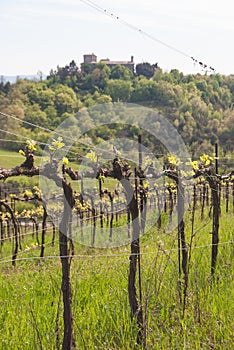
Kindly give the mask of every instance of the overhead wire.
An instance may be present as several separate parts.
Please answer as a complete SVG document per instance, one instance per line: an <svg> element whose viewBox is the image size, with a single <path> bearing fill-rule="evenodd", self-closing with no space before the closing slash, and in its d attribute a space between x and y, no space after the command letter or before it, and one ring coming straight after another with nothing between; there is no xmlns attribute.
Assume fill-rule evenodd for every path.
<svg viewBox="0 0 234 350"><path fill-rule="evenodd" d="M57 132L48 128L43 127L39 125L22 120L21 119L11 115L4 113L0 112L0 115L4 116L8 118L12 118L23 123L34 126L38 128L48 132L58 134L56 135L61 136L64 138L72 141L75 142L75 140L74 139L70 137ZM98 147L95 145L92 146L87 143L84 143L86 142L78 140L79 144L86 147L86 149L90 150L93 149L96 151L107 153L112 156L116 155L114 151L112 151ZM0 128L0 132L2 132L21 138L28 141L28 137L14 133L11 132ZM152 152L143 152L145 156L150 155L154 157L161 157L166 155L162 153L160 153L156 154ZM37 143L37 144L45 146L50 146L50 144L48 143L43 142L34 139ZM81 156L81 154L73 151L68 150L70 151L68 152L74 155ZM13 140L13 142L17 142L19 143L23 141L21 141ZM4 141L6 140L4 139L0 139L0 140ZM10 141L11 140L7 140L5 141Z"/></svg>
<svg viewBox="0 0 234 350"><path fill-rule="evenodd" d="M41 244L37 245L34 245L25 249L21 250L17 253L17 256L21 256L26 253L30 252L34 250L39 249L41 248ZM7 260L12 261L12 254L4 258L0 258L0 263L5 259L9 259ZM53 244L52 243L50 240L50 242L44 243L43 246L45 247ZM55 243L59 242L59 240L54 240L53 243ZM20 260L23 258L18 258L15 260L19 259Z"/></svg>
<svg viewBox="0 0 234 350"><path fill-rule="evenodd" d="M0 116L1 115L8 118L13 118L13 119L21 122L21 123L29 125L48 132L54 134L55 134L63 138L72 141L74 144L77 141L67 135L64 135L60 133L55 130L52 130L48 128L43 127L37 124L32 123L21 119L15 116L10 115L2 112L0 112ZM94 148L95 150L107 153L111 155L115 155L114 151L110 151L106 149L102 149L99 147L93 146L81 140L77 140L82 147L84 147L84 145L87 150L90 150ZM18 135L14 133L1 129L0 130L1 131L14 136L28 140L27 139L29 138L22 135ZM35 140L37 143L46 146L50 146L50 144L41 142L37 140ZM79 156L80 156L80 154L69 150L69 153Z"/></svg>
<svg viewBox="0 0 234 350"><path fill-rule="evenodd" d="M36 230L34 231L33 231L25 233L20 233L19 236L20 238L24 238L24 237L32 235L30 236L32 236L36 234ZM0 238L0 242L11 241L9 240L13 239L13 236L11 237ZM53 231L53 229L49 229L49 231L47 228L46 233L49 234L47 233L52 233ZM38 236L40 233L42 232L38 232ZM53 227L52 224L51 227ZM37 223L39 224L38 221ZM22 227L21 228L22 230Z"/></svg>
<svg viewBox="0 0 234 350"><path fill-rule="evenodd" d="M130 28L155 41L165 46L170 49L174 50L175 52L179 53L188 58L191 58L191 56L184 52L171 45L170 45L163 41L153 36L136 26L128 22L117 15L107 10L96 4L92 1L86 0L80 0L80 1L97 10L107 15L108 16L113 18L117 20L121 23Z"/></svg>
<svg viewBox="0 0 234 350"><path fill-rule="evenodd" d="M53 133L64 138L69 140L73 142L73 143L76 142L73 138L66 135L63 135L55 130L52 130L39 125L21 119L15 116L8 114L4 113L0 111L0 115L1 115L7 118L11 118L25 124L33 126L48 132ZM108 151L110 150L100 148L95 145L91 146L90 144L86 143L83 141L77 140L81 145L86 147L86 149L90 151L90 150L94 149L96 151L107 153L112 156L112 157L117 155L114 151ZM0 128L0 132L3 132L10 135L26 140L28 140L28 137L11 132ZM158 154L154 154L153 152L143 152L145 156L146 155L152 155L155 157L160 157L164 155L162 153ZM69 148L68 153L75 155L75 156L84 158L84 156L79 153L72 151ZM49 147L51 144L39 141L40 140L33 140L37 142L37 144ZM221 165L231 165L234 163L230 162L223 163L226 160L223 160ZM12 140L15 142L21 142L23 141ZM155 168L149 165L148 167L153 169ZM127 156L125 159L128 160ZM5 141L4 139L0 139L0 140L4 140Z"/></svg>
<svg viewBox="0 0 234 350"><path fill-rule="evenodd" d="M21 119L15 116L8 114L4 113L0 111L0 115L1 115L7 118L12 118L24 124L30 125L38 128L53 134L53 133L59 136L63 137L63 139L68 139L74 143L77 141L72 138L66 135L64 135L60 133L55 130L52 130L48 128L43 127L37 124L32 123ZM95 145L91 145L81 140L77 140L81 146L87 150L89 150L93 149L96 151L103 152L108 154L112 157L116 155L114 151L109 150L100 148ZM0 131L8 134L14 136L21 138L28 141L28 137L14 133L11 132L3 129L0 129ZM34 139L39 145L48 146L50 146L50 144L39 141ZM73 151L69 150L69 153L74 155L81 156L81 154ZM146 154L150 155L148 154L153 154L154 157L163 155L161 153L157 154L154 154L151 152Z"/></svg>
<svg viewBox="0 0 234 350"><path fill-rule="evenodd" d="M128 258L130 253L126 252L127 253L106 254L87 254L65 255L50 255L42 257L33 257L17 258L14 260L15 262L19 261L23 261L36 260L34 259L40 260L53 259L70 258L74 259L75 258L92 258L90 259L97 258L112 258L117 257ZM143 256L147 256L157 254L160 252L163 253L168 252L166 253L181 251L185 249L185 248L162 249L159 247L158 251L148 252L141 252L140 255ZM208 247L212 247L218 244L207 244L207 245L196 246L192 249L203 249ZM218 243L219 246L233 244L234 242L233 240L232 240L224 242L220 242ZM4 259L0 259L0 264L9 263L7 262L12 262L12 259L8 259L2 258ZM137 254L130 254L133 255L139 255L139 253L135 253ZM52 243L50 242L49 241L48 245ZM37 248L39 247L38 245Z"/></svg>
<svg viewBox="0 0 234 350"><path fill-rule="evenodd" d="M28 140L28 138L22 135L20 135L4 130L0 128L0 132L2 132L18 137L20 137L24 139ZM39 140L33 140L35 141L39 144L45 145L46 146L50 146L50 144L38 141ZM69 150L68 152L75 155L80 156L82 156L79 153L75 152ZM110 151L114 156L115 154L115 153ZM149 167L153 169L154 169L154 167L150 166ZM104 152L106 152L106 150L102 150ZM127 161L128 159L128 158L125 158ZM130 160L131 160L133 159L129 159ZM1 115L1 111L0 113ZM102 149L98 149L100 150Z"/></svg>
<svg viewBox="0 0 234 350"><path fill-rule="evenodd" d="M19 138L21 138L25 140L28 140L29 138L25 136L14 133L11 132L0 128L0 132L2 132L10 135L15 136ZM47 147L51 146L51 144L39 141L39 140L34 139L38 145L49 146ZM74 152L70 150L68 152L71 154L75 155L80 156L80 154L76 152ZM18 141L21 142L23 141ZM1 115L1 111L0 113Z"/></svg>
<svg viewBox="0 0 234 350"><path fill-rule="evenodd" d="M15 116L8 114L4 113L0 111L0 115L1 115L7 118L11 118L20 122L37 128L57 135L63 137L63 139L67 139L73 142L73 143L76 142L73 138L66 135L64 135L60 133L55 130L50 129L37 124L32 123L21 119ZM91 145L80 140L76 140L83 146L81 147L85 146L87 150L94 149L98 151L104 152L109 154L113 156L115 155L115 151L110 151L106 149L103 149L94 145L93 144L93 148ZM22 138L25 140L28 140L28 137L14 133L11 132L0 128L0 131L17 137ZM150 155L154 157L161 157L166 155L162 153L147 152L143 152L145 156ZM16 140L10 140L0 139L0 141L7 142L11 142L20 143L24 141ZM218 160L223 163L221 164L224 165L232 165L233 163L231 158L231 162L227 162L226 160ZM50 146L50 144L36 140L35 141L39 144L45 146ZM74 155L81 156L81 154L76 152L72 151L69 150L69 153ZM149 166L147 166L151 168L153 167Z"/></svg>
<svg viewBox="0 0 234 350"><path fill-rule="evenodd" d="M22 141L18 140L14 140L4 139L0 138L0 141L5 142L18 143L22 143Z"/></svg>
<svg viewBox="0 0 234 350"><path fill-rule="evenodd" d="M161 40L142 29L121 18L121 17L97 4L93 1L89 0L80 0L81 2L94 9L116 20L122 24L135 31L152 40L153 41L158 43L177 53L182 55L187 58L191 59L194 63L199 64L199 66L207 71L209 70L210 71L215 72L215 69L211 66L195 58L189 54L184 51L181 50L176 47L169 44L162 40Z"/></svg>
<svg viewBox="0 0 234 350"><path fill-rule="evenodd" d="M80 0L80 1L93 8L107 15L108 16L117 20L124 25L138 32L152 40L186 57L192 59L196 63L197 63L204 68L208 68L213 71L216 71L212 67L200 62L185 52L180 50L174 46L170 45L139 28L122 19L118 16L112 13L91 1L87 0ZM97 254L89 255L74 255L73 258L85 258L108 257L124 257L130 255L125 253L123 254L105 254L95 255ZM25 121L13 116L10 116L0 112L0 114L20 121L24 123L41 129L45 131L54 133L60 136L64 136L57 132L36 124ZM23 258L16 259L16 261L25 260L42 259L46 259L61 258L61 256L46 256L42 258L37 257ZM5 130L0 129L1 131L14 136L20 137L24 139L29 139L22 135L18 135L14 133L9 132ZM194 247L195 249L199 249L212 246L212 244L201 246ZM158 252L144 252L140 254L142 255L156 254ZM232 240L227 242L220 242L219 245L230 244L234 242ZM39 144L43 145L48 146L48 144L43 142L37 141ZM168 252L174 251L178 251L177 247L176 249L164 250ZM12 260L2 260L2 258L0 263L10 262ZM8 142L20 142L22 141L10 140ZM82 144L89 147L90 150L90 145L83 143ZM62 256L62 258L69 257L71 256ZM115 152L109 152L113 154ZM75 140L69 138L73 141ZM7 139L3 141L8 141ZM72 152L70 153L77 154Z"/></svg>

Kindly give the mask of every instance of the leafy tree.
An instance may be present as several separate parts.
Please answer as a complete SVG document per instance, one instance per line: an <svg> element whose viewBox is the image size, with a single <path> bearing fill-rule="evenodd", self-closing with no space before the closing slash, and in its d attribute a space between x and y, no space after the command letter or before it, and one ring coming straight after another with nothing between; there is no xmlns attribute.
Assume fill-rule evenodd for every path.
<svg viewBox="0 0 234 350"><path fill-rule="evenodd" d="M92 73L92 71L96 68L96 64L90 63L82 63L81 66L81 71L83 75L87 75Z"/></svg>
<svg viewBox="0 0 234 350"><path fill-rule="evenodd" d="M133 72L129 69L126 67L119 65L117 65L111 68L110 76L110 79L116 79L127 80L131 80L133 77Z"/></svg>
<svg viewBox="0 0 234 350"><path fill-rule="evenodd" d="M198 80L195 82L198 89L203 92L207 93L208 89L208 86L206 81L204 80L200 80L202 79Z"/></svg>
<svg viewBox="0 0 234 350"><path fill-rule="evenodd" d="M108 94L100 94L100 93L96 91L93 95L93 98L94 102L98 103L96 104L100 104L111 103L112 101L111 95L110 97Z"/></svg>
<svg viewBox="0 0 234 350"><path fill-rule="evenodd" d="M220 143L226 153L233 153L234 151L233 134L234 136L234 112L233 110L226 113L225 114L225 119L224 119L222 128L219 128L218 133L220 141Z"/></svg>
<svg viewBox="0 0 234 350"><path fill-rule="evenodd" d="M110 73L110 69L106 64L102 63L99 63L94 65L94 67L90 73L85 75L81 80L81 82L79 85L80 91L84 91L85 90L89 93L93 94L96 91L103 92L106 86Z"/></svg>
<svg viewBox="0 0 234 350"><path fill-rule="evenodd" d="M213 142L219 142L225 154L233 150L233 135L234 75L224 76L217 74L210 75L198 74L194 75L190 74L186 75L173 68L169 73L154 65L143 63L137 66L137 74L133 75L131 71L120 65L110 68L104 63L92 64L85 66L80 71L73 59L69 64L51 71L49 77L41 81L34 81L22 79L17 79L16 84L0 83L0 111L15 116L20 119L51 128L57 127L61 122L80 110L82 106L92 106L99 103L108 103L114 101L129 101L150 106L158 110L169 119L182 135L187 146L196 149L200 148L199 154L204 152L200 149L206 146L212 150ZM36 138L36 133L41 134L40 129L34 128L10 118L0 117L0 128L13 133L24 135L29 132ZM96 117L102 120L103 116L92 115L83 117L82 124L91 126ZM2 132L0 136L4 139L11 139L12 135ZM111 121L112 116L111 109L106 112L105 118ZM114 135L118 127L107 130ZM13 144L5 142L4 147L13 147ZM153 144L153 140L149 137L147 142ZM93 138L101 137L101 130L99 136L92 135ZM46 135L42 135L43 141ZM124 111L119 114L121 121L121 115Z"/></svg>
<svg viewBox="0 0 234 350"><path fill-rule="evenodd" d="M41 110L39 105L35 103L35 104L32 105L27 107L25 111L25 113L24 120L31 123L45 127L48 126L48 119L46 113ZM25 128L29 128L32 130L36 128L31 125L24 124Z"/></svg>
<svg viewBox="0 0 234 350"><path fill-rule="evenodd" d="M70 113L74 110L75 104L75 102L68 93L62 92L58 92L55 96L55 105L59 115L61 115L66 112Z"/></svg>
<svg viewBox="0 0 234 350"><path fill-rule="evenodd" d="M158 95L158 83L154 81L150 80L150 82L147 78L143 77L138 77L134 82L133 89L131 97L131 101L134 102L143 101L147 101L156 100Z"/></svg>
<svg viewBox="0 0 234 350"><path fill-rule="evenodd" d="M54 120L57 116L57 111L54 105L53 106L49 106L43 111L46 113L48 121L48 124L51 125L51 121Z"/></svg>
<svg viewBox="0 0 234 350"><path fill-rule="evenodd" d="M70 113L74 113L78 111L81 106L81 103L74 90L69 87L65 85L60 84L56 84L54 91L55 95L55 102L54 104L56 108L58 115L62 116L61 115L66 112Z"/></svg>
<svg viewBox="0 0 234 350"><path fill-rule="evenodd" d="M91 76L92 84L98 88L99 90L104 91L105 86L106 88L107 81L109 77L110 73L110 69L106 64L102 63L98 63L96 66L96 68L92 71Z"/></svg>
<svg viewBox="0 0 234 350"><path fill-rule="evenodd" d="M9 93L11 86L10 82L5 82L7 83L1 82L0 83L0 92L1 92L7 95Z"/></svg>
<svg viewBox="0 0 234 350"><path fill-rule="evenodd" d="M152 78L157 67L157 64L151 65L150 63L146 62L135 65L137 66L136 67L136 73L139 77L141 75L146 77L147 78Z"/></svg>
<svg viewBox="0 0 234 350"><path fill-rule="evenodd" d="M55 95L54 91L53 91L49 88L47 86L44 82L39 82L41 83L34 84L28 92L27 95L29 99L30 104L38 104L42 110L46 109L47 107L52 106L54 105Z"/></svg>
<svg viewBox="0 0 234 350"><path fill-rule="evenodd" d="M155 98L155 99L159 104L163 104L172 107L178 106L181 100L180 92L181 93L179 86L174 86L173 84L166 81L162 81L159 85L158 83L157 95Z"/></svg>
<svg viewBox="0 0 234 350"><path fill-rule="evenodd" d="M1 140L1 147L8 149L14 150L17 149L18 145L17 143L11 142L7 142L8 139L9 140L16 140L18 139L14 136L19 134L19 130L21 130L21 135L25 134L24 133L24 129L22 128L22 124L20 121L10 118L6 116L0 115L0 129L7 131L5 132L0 130L0 137L2 140L6 140L5 142ZM1 108L1 112L6 114L7 115L11 115L16 116L20 119L23 120L24 116L24 110L22 106L15 103L11 103L11 101L6 98L2 99L0 97Z"/></svg>
<svg viewBox="0 0 234 350"><path fill-rule="evenodd" d="M86 107L90 107L95 105L96 103L94 99L93 98L92 94L88 94L84 97L83 102L84 106Z"/></svg>
<svg viewBox="0 0 234 350"><path fill-rule="evenodd" d="M177 69L172 69L170 72L170 74L172 77L173 82L177 84L178 84L182 81L184 76L182 72L178 72L180 71Z"/></svg>
<svg viewBox="0 0 234 350"><path fill-rule="evenodd" d="M120 80L110 79L109 81L108 79L107 85L105 91L108 95L110 95L112 99L114 102L118 101L122 101L126 102L130 100L131 92L132 86L131 88L131 83L130 81Z"/></svg>
<svg viewBox="0 0 234 350"><path fill-rule="evenodd" d="M65 81L72 81L73 78L76 78L80 76L80 71L74 60L72 60L69 64L64 67L57 67L57 70L53 71L52 69L50 72L50 76L47 78L51 78L53 79L57 77L59 82L63 84L67 82ZM70 80L68 79L66 78L70 78Z"/></svg>

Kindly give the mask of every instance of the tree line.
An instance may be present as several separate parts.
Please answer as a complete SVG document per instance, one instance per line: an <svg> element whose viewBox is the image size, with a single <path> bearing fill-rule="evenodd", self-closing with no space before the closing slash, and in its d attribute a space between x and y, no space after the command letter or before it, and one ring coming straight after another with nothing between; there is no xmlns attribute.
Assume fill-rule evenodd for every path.
<svg viewBox="0 0 234 350"><path fill-rule="evenodd" d="M119 65L111 68L104 63L86 64L79 68L73 59L67 66L52 69L45 80L34 81L18 79L14 84L0 82L0 111L6 114L17 116L21 120L33 125L0 116L0 129L9 130L13 133L19 133L24 136L31 137L43 142L48 138L48 133L37 128L36 124L51 129L56 128L63 121L72 116L83 108L105 103L118 102L124 102L140 104L156 109L166 117L175 127L184 139L185 143L195 157L203 153L212 153L214 143L219 143L222 156L231 155L234 149L233 139L234 131L234 75L226 76L218 74L207 75L199 74L194 75L190 74L186 75L176 69L166 73L156 64L143 63L136 66L135 74L127 68ZM18 149L18 145L7 142L2 142L2 147ZM0 131L0 138L5 141L13 136ZM91 120L84 120L88 127ZM113 136L116 131L113 127ZM103 138L99 133L98 137Z"/></svg>

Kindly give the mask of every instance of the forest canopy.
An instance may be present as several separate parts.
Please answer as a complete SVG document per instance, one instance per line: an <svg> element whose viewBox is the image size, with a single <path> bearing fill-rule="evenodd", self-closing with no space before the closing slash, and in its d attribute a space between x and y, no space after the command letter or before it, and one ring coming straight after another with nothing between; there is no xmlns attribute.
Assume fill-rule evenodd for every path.
<svg viewBox="0 0 234 350"><path fill-rule="evenodd" d="M47 129L54 129L64 121L85 107L89 107L99 104L114 102L125 102L139 104L157 110L172 123L182 137L191 154L195 157L203 153L213 153L215 143L219 144L223 157L229 157L234 151L233 137L234 133L234 75L224 76L217 74L208 75L204 74L186 75L174 69L169 72L164 72L156 65L144 64L138 65L135 73L122 66L109 67L102 62L95 65L88 65L80 69L73 60L68 65L52 70L46 79L37 81L19 79L13 84L0 82L0 112L19 118L16 120L0 114L0 128L1 148L10 149L19 149L19 144L8 142L15 135L35 139L41 142L46 142L48 135ZM87 126L92 125L92 120L83 118ZM119 131L114 128L107 131L115 134ZM100 133L97 138L103 138ZM95 139L96 135L90 135ZM37 127L42 126L44 130Z"/></svg>

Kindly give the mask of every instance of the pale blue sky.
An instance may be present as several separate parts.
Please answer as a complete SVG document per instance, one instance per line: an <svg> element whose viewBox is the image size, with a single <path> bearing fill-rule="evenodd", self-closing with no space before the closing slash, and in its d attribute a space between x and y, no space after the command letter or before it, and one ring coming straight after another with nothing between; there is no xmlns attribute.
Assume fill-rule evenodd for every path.
<svg viewBox="0 0 234 350"><path fill-rule="evenodd" d="M39 70L48 75L51 68L55 69L57 65L64 66L74 59L78 65L82 62L84 53L95 53L99 59L106 58L113 60L129 60L133 54L135 63L147 62L156 63L165 71L176 68L185 73L191 73L202 72L198 65L194 65L191 59L164 46L120 23L120 21L112 18L88 6L82 0L0 0L0 40L1 44L0 65L0 75L36 74ZM91 0L101 7L115 14L124 20L160 40L197 59L215 68L218 73L225 74L234 74L234 51L233 47L234 29L234 0L198 0L194 1L172 0Z"/></svg>

